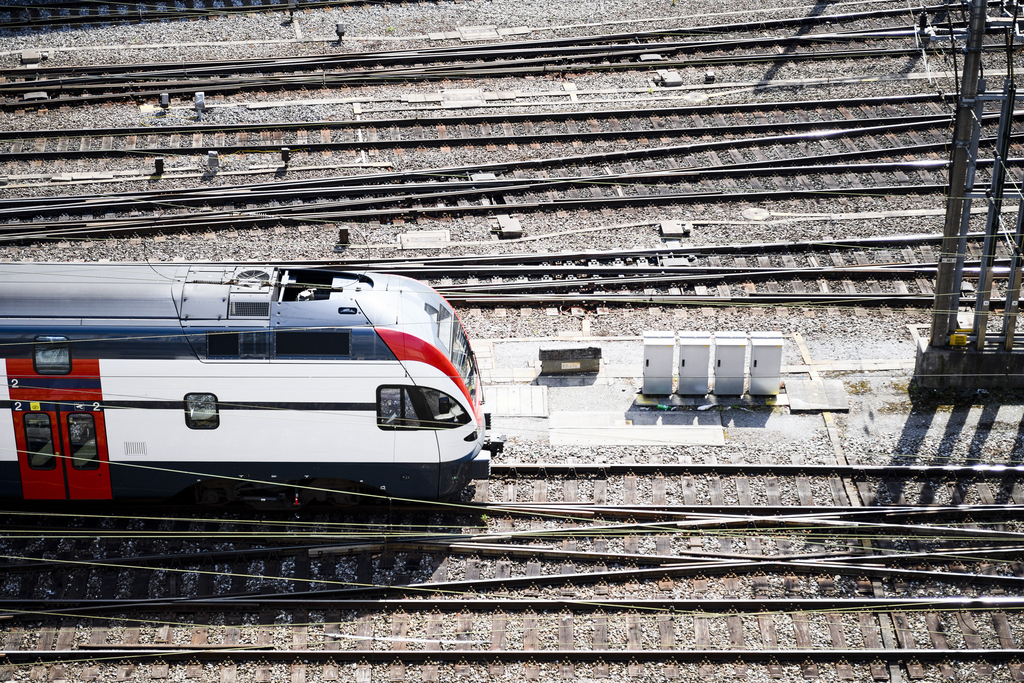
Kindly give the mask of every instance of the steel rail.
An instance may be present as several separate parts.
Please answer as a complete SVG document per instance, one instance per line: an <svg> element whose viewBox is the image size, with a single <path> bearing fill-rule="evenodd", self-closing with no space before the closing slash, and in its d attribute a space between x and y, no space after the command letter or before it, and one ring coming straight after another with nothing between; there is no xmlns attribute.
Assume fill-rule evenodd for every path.
<svg viewBox="0 0 1024 683"><path fill-rule="evenodd" d="M468 504L470 510L478 510L483 513L513 517L533 516L567 517L577 521L581 518L599 520L622 518L655 518L655 522L633 523L636 529L643 529L660 524L675 524L680 518L696 522L717 521L726 524L809 522L826 520L851 522L926 518L965 519L973 516L982 519L1003 515L1024 503L1009 502L998 504L944 505L932 503L917 503L858 505L781 505L770 508L776 512L765 512L766 505L714 504L651 504L605 505L586 502L559 503L497 502ZM536 531L536 537L549 536L569 538L593 532L594 527L569 527L564 533L557 530ZM617 525L608 529L630 530L630 525ZM516 536L534 538L527 532L516 532ZM908 522L904 531L912 531L915 525ZM493 532L504 539L510 532ZM885 479L888 484L894 479Z"/></svg>
<svg viewBox="0 0 1024 683"><path fill-rule="evenodd" d="M498 295L536 293L567 289L590 291L627 288L639 286L644 288L673 286L686 283L745 282L760 282L782 278L849 280L934 276L937 269L936 263L912 266L874 267L852 266L793 269L785 268L723 268L705 267L683 268L663 267L642 268L629 274L599 273L595 276L593 268L579 267L550 268L549 276L539 279L459 284L438 284L434 287L448 296L483 294ZM465 271L456 271L443 276L448 277L465 275ZM530 271L520 274L523 278L539 273ZM498 273L487 273L491 278L502 276ZM558 275L572 275L571 279L563 277Z"/></svg>
<svg viewBox="0 0 1024 683"><path fill-rule="evenodd" d="M232 4L214 8L191 7L184 10L160 10L162 3L136 0L100 0L96 2L37 2L30 5L9 5L8 10L13 14L35 10L35 16L27 22L0 22L0 26L10 28L51 24L96 23L138 23L133 15L88 15L80 19L74 16L43 17L43 9L51 14L54 10L104 6L144 8L143 21L217 15L231 12L286 11L290 9L286 0L270 0L264 5L254 5L245 0L239 5ZM879 9L845 14L815 15L773 20L755 19L749 23L685 27L646 32L655 35L667 30L674 34L710 34L824 25L890 17L906 17L906 9ZM296 9L367 4L368 0L296 0ZM945 24L948 8L940 4L918 8L932 15L932 22ZM990 1L989 6L999 6L997 2Z"/></svg>
<svg viewBox="0 0 1024 683"><path fill-rule="evenodd" d="M868 564L854 565L835 562L823 562L749 559L744 561L685 562L641 568L631 568L534 576L515 576L502 578L387 585L356 585L345 588L326 588L319 590L260 594L258 599L333 599L384 597L402 595L458 594L546 586L579 585L632 580L659 580L667 576L716 576L772 573L806 575L828 574L859 577L864 576L912 581L940 581L948 583L984 584L1019 590L1024 586L1024 577L951 571L926 570L906 567L892 568ZM255 598L251 593L222 594L217 599L201 598L204 602L221 602L226 610L237 600L246 601ZM160 601L187 604L191 598L179 598L173 601L164 599ZM131 601L143 609L148 601Z"/></svg>
<svg viewBox="0 0 1024 683"><path fill-rule="evenodd" d="M441 545L511 539L566 538L628 532L677 530L683 526L749 525L768 526L817 523L841 530L836 524L869 522L877 529L896 529L900 534L920 528L932 533L933 527L921 527L920 518L964 519L973 517L984 518L1004 514L1014 505L1000 504L967 505L901 504L857 506L832 506L780 505L771 513L765 513L765 505L702 505L694 504L608 505L581 502L577 503L466 503L453 506L452 515L500 514L509 517L551 517L576 521L595 520L595 525L511 532L499 531L481 533L404 531L403 523L382 523L364 537L358 530L317 530L304 533L281 531L273 539L282 542L290 533L296 543L271 550L275 552L308 552L311 556L359 551L369 543L382 543L386 549L405 543ZM241 550L202 550L178 553L162 553L140 561L225 561L268 551L261 548ZM46 538L46 530L25 528L6 533L5 538ZM654 516L658 521L606 525L604 519ZM252 534L217 533L218 542L246 542L252 539ZM145 534L145 540L182 538L182 532L170 531L163 534ZM80 535L60 538L112 538L106 534L84 529ZM891 520L915 518L915 524L895 524ZM392 511L405 513L410 506L398 505ZM963 530L941 529L940 533L959 533ZM310 544L311 538L331 540ZM453 521L447 526L458 527L460 523ZM25 562L10 564L25 568ZM975 534L992 535L988 532L970 532ZM115 538L126 537L122 530ZM338 536L346 542L339 546ZM132 538L141 538L136 534L128 534Z"/></svg>
<svg viewBox="0 0 1024 683"><path fill-rule="evenodd" d="M448 539L435 539L435 543L442 545L450 540L460 543L471 541L485 544L518 540L560 540L583 537L620 537L628 535L652 535L710 530L720 532L727 529L745 535L757 530L765 530L769 533L781 533L785 530L814 537L845 538L848 533L876 536L894 534L920 539L936 537L947 541L958 538L1014 543L1016 549L1024 539L1024 532L976 527L964 528L947 524L910 524L880 521L874 516L857 514L863 507L843 512L831 513L821 508L814 514L793 514L786 510L773 514L758 513L744 514L717 513L713 508L706 511L681 513L673 517L666 515L657 521L645 522L628 521L624 524L586 527L564 527L541 530L517 531L498 531L467 537L456 535ZM948 513L941 515L942 521L952 516L963 521L970 517L966 514L957 515L952 507ZM329 547L309 551L316 555L331 554ZM775 558L795 562L795 557ZM1007 507L994 512L1005 514ZM573 518L567 510L563 517ZM748 554L739 559L750 560Z"/></svg>
<svg viewBox="0 0 1024 683"><path fill-rule="evenodd" d="M225 203L241 200L249 202L270 198L277 202L285 192L289 199L319 200L345 198L348 206L358 194L397 194L400 201L430 200L443 196L438 190L466 195L470 190L491 196L514 192L548 192L577 186L598 187L664 183L693 178L704 179L759 176L763 174L790 175L819 172L839 173L844 172L869 174L868 168L883 171L941 170L948 162L939 159L892 161L886 158L947 150L945 141L832 154L804 155L783 159L736 163L704 168L689 167L569 177L533 178L470 179L476 173L506 173L512 170L540 170L554 166L585 166L706 152L748 146L796 144L847 136L881 134L904 130L914 125L895 124L860 128L842 128L818 132L773 135L739 140L705 141L613 152L463 166L319 179L318 183L292 181L208 188L199 188L37 198L17 197L0 199L0 216L9 215L18 208L31 207L34 215L64 213L76 207L81 211L108 211L121 205L152 208L159 203L180 207L208 204L215 200ZM884 159L869 165L835 161ZM981 167L991 166L991 160L978 161ZM1008 159L1006 163L1020 164L1021 159ZM1013 136L1024 139L1024 131Z"/></svg>
<svg viewBox="0 0 1024 683"><path fill-rule="evenodd" d="M834 476L846 478L874 478L883 479L892 477L911 478L942 477L956 479L979 479L1016 478L1024 475L1024 465L1011 465L980 463L972 465L943 464L927 465L908 464L904 465L894 464L883 465L849 464L844 465L728 463L707 464L689 463L511 463L491 462L491 476L566 474L588 474L609 475L659 473L664 474L706 474L763 476L773 474L788 476ZM515 503L522 506L528 503Z"/></svg>
<svg viewBox="0 0 1024 683"><path fill-rule="evenodd" d="M526 295L448 294L439 290L450 303L461 307L560 306L584 307L598 305L639 306L745 307L779 306L802 307L812 306L823 307L884 307L897 306L915 308L926 308L934 299L934 295L898 294L763 294L757 293L728 297L709 295L677 295L666 293L651 294L640 292L621 293L600 291L583 294L558 293Z"/></svg>
<svg viewBox="0 0 1024 683"><path fill-rule="evenodd" d="M441 216L486 215L502 208L512 207L519 212L542 210L551 208L596 210L608 207L646 206L726 199L733 195L722 193L683 193L632 197L560 200L556 202L525 202L505 206L469 206L421 207L321 212L303 216L261 215L260 211L226 213L219 216L202 215L131 219L107 219L0 225L0 241L23 241L33 239L60 239L127 236L193 229L253 228L298 223L331 223L372 218L380 219ZM796 198L817 198L873 195L888 196L941 193L943 185L912 185L856 191L794 190L766 192L746 192L742 195L750 202L765 202Z"/></svg>
<svg viewBox="0 0 1024 683"><path fill-rule="evenodd" d="M70 72L78 76L126 74L142 70L160 76L208 74L231 75L239 72L302 68L312 69L338 65L414 64L430 60L462 58L473 59L488 55L513 56L547 50L589 50L612 47L624 50L650 52L652 42L638 47L640 41L663 41L661 45L699 48L707 44L717 49L731 45L775 46L781 42L814 40L818 37L854 39L892 31L915 31L916 27L905 22L907 11L898 9L883 9L857 13L806 16L790 19L765 20L739 23L563 37L552 37L503 43L493 43L331 54L194 61L187 66L180 62L170 62L48 66L41 63L0 70L1 76L62 76ZM738 33L749 33L798 27L803 29L810 25L826 25L884 17L896 17L903 20L897 25L866 30L837 31L832 29L825 33L747 38L716 37L711 39L667 42L666 38ZM946 16L947 8L942 5L917 8L938 18ZM954 21L954 27L967 26L964 21Z"/></svg>
<svg viewBox="0 0 1024 683"><path fill-rule="evenodd" d="M87 204L91 210L128 202L136 208L144 200L175 200L179 202L206 203L212 199L233 200L243 198L249 201L265 196L277 198L285 191L292 193L292 198L308 198L348 196L360 192L404 192L456 187L486 190L493 194L501 192L557 189L576 182L596 186L619 184L630 181L663 182L698 175L713 177L717 175L739 173L757 173L765 170L792 173L810 171L803 167L793 170L792 166L818 160L825 161L875 158L925 152L947 151L945 142L919 144L823 155L805 155L786 159L746 162L703 169L688 168L562 178L543 178L480 180L466 180L472 174L481 172L504 173L511 170L544 169L554 164L584 166L591 164L626 161L679 154L688 154L753 145L802 143L837 137L901 131L914 125L897 124L846 128L825 131L775 135L741 140L705 141L616 152L587 154L533 160L373 174L367 182L366 176L338 176L317 181L290 181L241 186L179 190L159 190L116 194L97 199L95 195L73 195L46 199L10 198L0 200L0 210L31 205L38 211L56 211L63 207ZM889 162L887 168L917 169L943 166L943 161ZM830 163L822 165L838 171L864 170L855 164L850 167Z"/></svg>
<svg viewBox="0 0 1024 683"><path fill-rule="evenodd" d="M848 120L811 121L707 127L665 126L655 129L633 129L629 130L545 132L479 135L452 137L421 137L377 138L373 140L342 140L326 142L237 142L221 144L212 141L190 147L156 145L143 147L101 148L38 151L33 147L18 152L10 151L0 152L0 162L29 159L115 158L124 157L176 156L213 151L223 155L242 153L278 153L286 146L293 152L303 152L449 146L476 146L514 144L548 144L576 141L590 143L609 140L681 137L693 139L713 135L763 136L781 130L807 131L804 140L830 139L823 131L834 130L841 135L861 135L910 130L920 133L927 130L947 127L953 117L942 115L911 115L903 117ZM164 136L182 134L175 126L167 130L160 128L143 129L149 136L158 133ZM15 139L33 142L53 140L35 132L26 135L23 131ZM60 138L96 139L96 135L82 130L69 135L61 133ZM726 148L726 141L695 144L697 150ZM733 148L752 143L754 139L732 137L728 140ZM304 130L311 128L310 124L288 124L287 130ZM860 154L851 151L834 155L840 159L857 158ZM420 120L410 120L403 124L406 128L423 125ZM767 144L781 144L772 137L757 138ZM993 122L999 117L994 114L983 117L986 122ZM376 121L367 121L359 130L376 125ZM217 132L220 126L205 128L207 134ZM333 128L356 129L354 125L345 124L344 128L336 124ZM933 149L942 149L946 143L933 144ZM787 134L785 138L796 141L796 134ZM458 119L450 119L448 125L458 125ZM245 126L250 130L261 130L260 126Z"/></svg>
<svg viewBox="0 0 1024 683"><path fill-rule="evenodd" d="M726 282L741 280L760 281L784 277L823 277L857 279L882 276L893 278L900 276L920 277L933 275L937 266L934 261L911 264L896 261L869 265L785 267L735 266L615 265L510 265L494 266L485 274L487 278L523 278L515 281L487 282L443 285L448 292L476 293L481 292L501 293L511 291L527 291L549 287L574 287L640 284L663 284L696 280L710 280ZM417 268L373 268L379 271L416 277L420 279L456 278L475 278L481 274L476 266L466 265ZM1008 259L996 259L997 266L1009 264ZM977 265L979 261L966 261L968 266Z"/></svg>
<svg viewBox="0 0 1024 683"><path fill-rule="evenodd" d="M911 247L938 244L942 238L941 234L928 233L919 235L900 235L859 238L845 238L824 241L762 242L692 246L673 246L645 249L569 252L509 253L485 255L392 257L379 259L367 258L294 259L273 261L281 267L340 268L383 271L424 279L443 277L448 263L455 268L478 268L487 265L496 265L514 270L516 266L547 265L555 267L565 263L569 268L574 263L585 265L619 260L640 263L652 260L656 262L722 255L776 254L782 252L801 253L809 251L832 251L849 254L852 249L879 250L889 247ZM185 260L182 265L244 266L249 261L214 260ZM984 233L970 232L965 236L971 244L984 238ZM904 261L890 263L894 267L914 264Z"/></svg>
<svg viewBox="0 0 1024 683"><path fill-rule="evenodd" d="M327 267L342 266L409 274L422 271L429 272L431 268L460 267L539 265L550 266L571 262L585 264L595 261L631 260L635 261L706 257L712 255L754 255L785 252L797 253L811 251L834 251L847 254L854 249L876 250L888 247L907 247L940 244L943 235L935 233L903 235L843 238L832 240L819 240L739 243L622 250L455 256L419 256L376 259L370 258L337 259L326 263L319 261L298 261L293 263ZM973 243L984 239L984 233L975 231L967 234L966 238ZM700 225L702 221L694 220L695 225ZM229 265L237 262L222 262Z"/></svg>
<svg viewBox="0 0 1024 683"><path fill-rule="evenodd" d="M70 137L166 134L176 133L185 134L219 132L287 131L305 129L314 130L325 128L333 130L422 126L467 124L534 123L577 121L596 119L624 119L681 116L764 112L789 112L794 110L833 109L849 106L911 106L919 104L952 104L954 95L947 93L889 95L848 99L797 100L773 103L768 111L763 103L721 103L713 105L695 105L630 109L591 109L570 111L518 112L495 115L462 115L452 111L439 115L424 111L413 111L406 117L347 120L326 120L232 124L216 123L177 124L170 126L99 127L86 129L70 129L0 130L0 140L14 140L28 137L50 139ZM942 112L916 115L925 118L943 116ZM782 128L791 123L776 124ZM805 125L802 120L792 125ZM860 119L848 120L851 125ZM656 133L661 129L654 129L647 132ZM454 142L460 138L449 138Z"/></svg>
<svg viewBox="0 0 1024 683"><path fill-rule="evenodd" d="M873 663L879 661L906 663L937 662L1017 662L1024 658L1024 649L844 649L834 648L812 649L667 649L651 650L611 649L589 650L578 649L500 650L475 649L459 650L389 650L359 649L322 650L302 649L270 649L257 645L182 645L94 646L83 643L78 650L7 650L2 653L8 661L15 663L74 661L84 656L97 659L119 660L126 657L180 661L195 659L199 661L244 660L250 661L377 662L381 663L402 662L546 662L645 662L664 663L674 662L793 663Z"/></svg>
<svg viewBox="0 0 1024 683"><path fill-rule="evenodd" d="M144 65L31 66L0 70L0 77L36 76L35 80L20 83L0 82L0 94L22 92L34 86L45 92L52 83L61 89L89 91L101 87L141 85L148 80L157 80L171 90L181 83L208 83L230 85L253 80L239 78L238 73L254 73L264 84L285 83L293 79L344 77L346 72L336 70L367 67L393 75L426 75L457 67L451 62L464 61L469 69L503 68L513 64L518 68L555 64L562 60L604 60L619 57L638 57L658 50L685 53L710 50L755 49L783 46L793 47L841 42L862 41L866 38L889 38L893 35L825 33L802 35L695 41L664 41L664 32L657 34L658 42L637 43L643 36L628 35L622 43L615 37L606 37L584 44L547 40L379 52L355 52L343 54L250 59ZM830 53L816 53L827 58L840 54L868 55L878 50L858 48ZM748 56L757 62L781 56L761 54ZM904 25L898 28L911 36L916 27ZM795 52L783 56L802 58L806 54ZM289 71L304 71L301 75L285 74ZM897 54L905 54L909 49L898 49ZM729 57L708 57L714 61Z"/></svg>
<svg viewBox="0 0 1024 683"><path fill-rule="evenodd" d="M804 598L784 597L744 598L740 597L691 599L666 597L653 599L596 597L592 599L469 597L454 595L440 599L428 597L415 599L367 599L351 598L339 600L308 598L297 600L278 598L234 602L233 607L240 610L284 609L339 610L382 612L410 611L451 613L465 610L519 613L531 611L582 614L636 611L641 613L687 615L695 613L753 615L767 613L819 613L823 611L848 613L894 611L901 612L938 611L997 611L1018 612L1024 609L1024 601L1018 596L965 597L961 596L926 596L911 598L828 597ZM155 613L171 611L185 613L223 609L223 601L181 603L162 600L135 609L148 609ZM45 602L30 601L31 618L38 619L47 617ZM12 599L0 599L0 613L22 603ZM90 615L99 611L84 601L76 614ZM149 621L140 617L123 619L129 623ZM7 613L14 617L23 616L16 613Z"/></svg>
<svg viewBox="0 0 1024 683"><path fill-rule="evenodd" d="M205 212L199 215L92 221L53 221L41 226L6 225L3 230L8 240L36 235L79 236L187 228L191 222L209 226L269 225L288 220L331 222L359 217L463 215L492 213L495 204L514 206L519 212L550 207L579 208L684 202L732 196L731 188L696 192L592 197L554 197L544 201L509 201L509 192L530 193L572 189L576 184L625 184L639 179L646 183L665 182L695 177L707 180L748 176L764 173L802 175L819 173L900 171L943 167L945 161L808 166L747 164L723 167L570 178L388 184L353 186L344 184L354 179L323 183L316 189L293 190L291 198L332 196L349 198L341 204L328 202L242 211ZM34 204L32 200L11 199L0 202L0 215L29 217L67 213L71 206L80 212L106 210L122 206L158 208L164 205L177 206L207 203L212 195L222 202L259 199L263 190L259 187L234 195L222 189L170 193L138 193L78 202L72 197L45 200L45 205ZM749 201L811 196L882 193L888 194L940 192L941 186L919 185L852 189L792 189L743 193ZM418 172L412 177L449 177L470 172L464 168ZM454 200L489 197L495 200L483 205L454 206ZM896 153L894 149L860 152L860 158ZM270 184L266 193L280 199L287 190ZM692 148L683 146L642 151L646 155ZM585 155L589 159L630 158L630 154L616 155ZM411 174L379 174L375 179L409 178ZM398 196L364 197L398 191ZM824 157L789 161L798 164ZM381 204L400 207L380 209ZM341 211L324 210L334 207L345 209Z"/></svg>
<svg viewBox="0 0 1024 683"><path fill-rule="evenodd" d="M314 554L346 548L363 548L369 540L382 543L385 548L400 543L433 544L513 536L532 539L542 537L572 537L596 532L640 530L660 527L661 522L675 524L674 518L683 517L703 523L708 520L731 524L757 522L767 519L770 524L777 521L864 520L933 517L984 517L1006 513L1007 504L942 505L934 503L849 506L779 505L776 513L766 514L764 505L635 504L612 505L583 502L546 503L512 502L438 504L425 508L414 502L396 501L387 510L391 513L419 512L449 507L446 512L457 517L500 514L506 517L531 517L546 516L582 520L655 516L659 521L655 523L632 523L595 527L577 526L562 530L479 533L469 536L459 533L444 534L437 529L429 534L415 531L404 531L406 524L399 522L380 523L363 539L360 528L321 528L315 524L307 533L286 529L269 534L276 541L295 541L275 550L280 552L299 551ZM0 536L9 540L50 538L73 539L121 539L127 536L124 530L96 529L77 529L71 534L64 528L41 528L37 526L8 526ZM201 550L177 553L161 553L153 558L173 562L181 560L226 560L250 553L263 553L264 549L226 550ZM133 539L148 541L193 538L194 532L170 530L133 532L127 535ZM217 542L249 542L256 535L266 539L269 532L227 532L212 532ZM468 522L452 520L447 526L462 529ZM352 539L344 546L337 545L336 536ZM309 539L332 539L330 543L309 543ZM380 513L376 505L370 511L357 507L357 512ZM876 481L891 484L895 479L888 477Z"/></svg>
<svg viewBox="0 0 1024 683"><path fill-rule="evenodd" d="M258 4L245 0L238 4L224 3L217 7L203 7L190 0L187 8L179 9L173 4L148 0L112 0L51 2L46 0L29 5L7 4L5 10L19 19L0 21L0 29L33 28L58 25L149 23L170 20L191 19L241 13L274 12L292 12L299 10L350 6L356 4L364 4L363 0L268 0L264 3ZM99 14L99 7L122 8L133 11ZM68 16L59 13L64 10L69 10ZM82 9L88 10L89 14L81 14ZM29 19L20 19L27 14ZM77 9L79 14L70 13Z"/></svg>
<svg viewBox="0 0 1024 683"><path fill-rule="evenodd" d="M578 187L628 186L639 182L645 185L674 182L769 175L794 175L848 173L863 174L944 169L947 161L881 161L873 163L828 165L822 164L798 165L803 162L829 159L824 155L768 165L755 162L750 164L595 176L488 180L450 180L446 182L409 182L397 184L325 185L318 194L316 189L289 190L282 188L246 191L244 187L205 189L201 191L164 191L93 196L91 200L79 201L72 197L16 198L0 200L0 218L19 218L66 214L77 208L78 213L111 212L120 207L137 211L141 208L156 209L191 207L211 204L211 197L223 204L244 201L248 203L305 200L302 204L254 209L253 213L263 216L299 216L326 220L334 215L329 209L343 208L349 213L358 207L370 208L399 204L411 205L442 200L478 199L486 197L501 200L512 193L535 194L574 189ZM648 194L636 196L566 197L532 204L569 206L575 203L593 204L593 199L613 206L616 202L634 203L639 199L653 201L679 195ZM526 208L531 202L503 200L476 206L408 206L412 211L433 213L494 211L495 204ZM831 189L831 193L845 194L868 193L879 190L890 191L897 188L867 188ZM221 210L202 213L205 219L244 214L246 210L225 212ZM893 149L867 151L859 156L867 158L893 155ZM690 191L685 195L703 197L726 192L720 188L712 191ZM166 220L179 220L179 216L168 216ZM767 192L776 196L782 190ZM819 191L797 190L817 194ZM336 201L322 201L325 197Z"/></svg>
<svg viewBox="0 0 1024 683"><path fill-rule="evenodd" d="M656 49L663 51L676 48L652 45L641 49L589 53L583 55L522 58L522 51L515 51L516 58L500 59L481 65L474 59L473 63L415 67L385 67L337 73L325 72L297 75L229 77L172 81L162 76L159 84L151 85L146 82L120 80L121 92L110 92L113 82L97 79L75 83L75 79L55 79L0 84L0 110L34 106L61 105L155 98L163 94L190 96L197 91L209 93L249 91L254 89L385 85L412 82L427 82L454 79L549 75L555 73L581 73L599 71L649 70L652 62L640 60L640 56ZM783 54L750 54L658 61L658 67L680 69L735 64L790 62L806 60L832 60L907 57L919 55L917 48L889 48L791 52ZM25 100L24 94L41 92L45 98ZM634 56L637 61L620 61ZM987 50L1003 49L994 45Z"/></svg>
<svg viewBox="0 0 1024 683"><path fill-rule="evenodd" d="M341 534L345 541L332 540L333 533L309 534L297 538L295 544L268 547L109 557L89 560L87 564L4 554L8 561L0 565L0 571L11 574L52 570L122 568L128 561L134 569L157 570L227 563L240 563L255 557L304 555L312 558L370 553L421 552L442 551L450 555L541 558L596 563L631 563L637 565L659 565L716 560L731 561L780 558L769 554L690 551L668 555L567 550L535 545L538 540L623 536L628 532L648 534L682 533L688 530L714 528L763 529L784 535L796 528L802 534L810 533L813 525L829 522L818 530L840 539L846 533L863 534L866 528L875 533L886 532L921 539L941 535L948 543L957 530L940 527L887 523L880 525L876 520L913 516L912 506L873 508L836 506L827 509L783 506L781 514L763 515L764 506L672 506L655 511L641 509L640 513L658 512L662 522L558 529L541 532L491 532L480 534L441 534L425 536L420 532L405 532L381 524L384 540L378 535ZM871 556L813 552L785 555L786 560L826 559L833 562L906 561L935 558L938 551L919 553L886 553ZM927 511L929 518L985 519L1006 514L1006 506L968 506ZM941 557L962 556L969 558L1024 555L1024 545L1008 548L943 549ZM577 505L539 509L500 508L499 512L521 516L553 515L574 517ZM611 511L605 506L579 505L580 509L594 512L603 518L633 516L638 510L634 507ZM960 531L966 541L980 536L994 540L1014 540L1017 536L1000 530ZM321 543L302 543L312 535L326 539ZM670 518L686 517L690 523L682 526ZM839 526L836 522L858 522L851 526ZM231 538L218 537L218 543L231 542ZM11 540L19 535L4 534Z"/></svg>
<svg viewBox="0 0 1024 683"><path fill-rule="evenodd" d="M455 599L466 594L568 585L577 586L628 581L656 581L668 577L693 577L762 575L772 573L792 575L867 577L957 585L990 586L1019 590L1024 586L1024 577L959 571L926 570L913 567L884 567L871 564L847 564L846 563L751 558L733 561L681 562L641 568L633 567L561 574L544 574L537 576L514 576L502 578L385 585L354 585L350 587L288 592L232 593L209 596L132 600L116 599L50 598L46 599L20 598L0 599L0 606L27 611L74 607L94 613L108 611L194 610L200 606L225 611L248 611L253 604L269 604L276 600L291 601L301 605L313 600L337 602L355 599L378 600L404 596L449 596Z"/></svg>

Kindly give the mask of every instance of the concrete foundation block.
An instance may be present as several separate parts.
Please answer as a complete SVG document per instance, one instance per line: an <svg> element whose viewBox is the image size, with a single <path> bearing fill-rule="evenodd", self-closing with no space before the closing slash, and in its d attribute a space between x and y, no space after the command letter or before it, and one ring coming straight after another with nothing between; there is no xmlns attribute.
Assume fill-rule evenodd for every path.
<svg viewBox="0 0 1024 683"><path fill-rule="evenodd" d="M931 389L953 389L970 390L982 388L1024 388L1024 352L987 350L981 352L960 347L932 348L923 337L918 344L914 378L919 387Z"/></svg>

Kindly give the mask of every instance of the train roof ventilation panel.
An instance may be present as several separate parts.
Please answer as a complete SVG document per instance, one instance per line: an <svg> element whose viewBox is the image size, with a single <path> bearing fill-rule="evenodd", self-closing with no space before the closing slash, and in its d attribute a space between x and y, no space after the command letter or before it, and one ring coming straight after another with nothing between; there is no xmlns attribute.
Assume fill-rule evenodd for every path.
<svg viewBox="0 0 1024 683"><path fill-rule="evenodd" d="M260 293L255 295L232 293L230 297L229 317L233 319L260 319L265 320L269 318L270 314L270 306L269 293Z"/></svg>
<svg viewBox="0 0 1024 683"><path fill-rule="evenodd" d="M236 319L258 319L267 320L270 315L270 301L273 288L273 268L255 268L250 266L237 269L233 275L230 289L229 318Z"/></svg>
<svg viewBox="0 0 1024 683"><path fill-rule="evenodd" d="M269 289L273 283L273 270L265 268L242 267L236 270L233 275L232 280L232 291L248 291L262 288Z"/></svg>

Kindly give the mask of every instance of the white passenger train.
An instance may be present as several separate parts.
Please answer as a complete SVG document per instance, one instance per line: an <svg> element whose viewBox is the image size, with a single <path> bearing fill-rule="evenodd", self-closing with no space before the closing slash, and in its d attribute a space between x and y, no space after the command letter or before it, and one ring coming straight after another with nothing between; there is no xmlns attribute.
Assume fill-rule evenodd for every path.
<svg viewBox="0 0 1024 683"><path fill-rule="evenodd" d="M349 502L353 492L374 492L398 497L446 499L464 488L469 480L488 476L489 460L476 362L466 335L452 308L436 291L412 279L384 274L266 266L0 263L0 346L5 376L0 433L0 495L37 499L167 498L190 488L204 504L244 501L263 506L300 505L313 500Z"/></svg>

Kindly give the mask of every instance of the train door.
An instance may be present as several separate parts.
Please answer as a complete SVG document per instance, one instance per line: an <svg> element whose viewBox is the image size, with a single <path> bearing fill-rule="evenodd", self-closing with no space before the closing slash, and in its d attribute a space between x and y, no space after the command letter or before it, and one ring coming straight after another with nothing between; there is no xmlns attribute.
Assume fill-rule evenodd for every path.
<svg viewBox="0 0 1024 683"><path fill-rule="evenodd" d="M12 407L23 494L24 499L63 499L67 498L63 461L61 457L59 421L55 404L51 403L12 401Z"/></svg>
<svg viewBox="0 0 1024 683"><path fill-rule="evenodd" d="M424 492L433 492L437 490L439 460L436 440L424 410L419 387L398 385L377 387L377 411L378 427L381 432L381 444L387 444L392 453L390 461L401 465L401 484L411 491Z"/></svg>
<svg viewBox="0 0 1024 683"><path fill-rule="evenodd" d="M102 407L98 360L77 360L72 368L68 357L66 372L54 374L37 359L7 359L7 376L24 499L47 500L64 500L110 499L112 495L104 418ZM44 350L49 351L58 343L46 338Z"/></svg>
<svg viewBox="0 0 1024 683"><path fill-rule="evenodd" d="M81 404L62 404L28 401L12 401L16 439L24 499L61 499L82 500L111 498L109 466L102 409Z"/></svg>
<svg viewBox="0 0 1024 683"><path fill-rule="evenodd" d="M393 462L401 462L424 468L425 473L436 469L438 462L438 454L436 440L421 398L421 389L413 386L380 387L381 401L386 405L392 405L392 413L401 417L393 421L394 427L391 431L393 438Z"/></svg>

